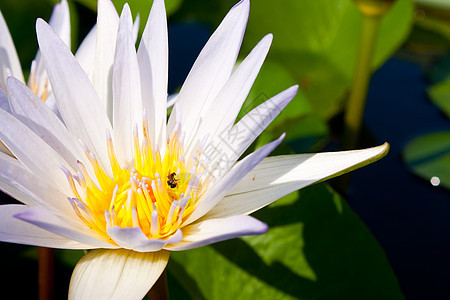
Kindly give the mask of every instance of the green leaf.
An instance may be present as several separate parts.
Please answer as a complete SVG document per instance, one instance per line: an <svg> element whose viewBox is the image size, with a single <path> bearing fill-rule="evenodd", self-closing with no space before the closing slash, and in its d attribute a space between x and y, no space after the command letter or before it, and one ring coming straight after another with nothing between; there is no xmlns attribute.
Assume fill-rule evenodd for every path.
<svg viewBox="0 0 450 300"><path fill-rule="evenodd" d="M449 119L450 117L450 75L447 79L434 85L428 89L428 93L430 97L434 104L440 108L446 115Z"/></svg>
<svg viewBox="0 0 450 300"><path fill-rule="evenodd" d="M274 5L273 1L267 0L252 1L252 8L247 32L244 42L244 48L252 47L265 33L272 32L274 36L274 42L269 57L283 64L304 87L305 94L318 113L323 117L328 118L335 114L341 107L341 103L351 83L358 46L362 19L361 13L357 10L353 2L348 0L285 0L282 5ZM412 4L410 0L398 0L387 14L383 17L374 57L374 68L380 66L402 43L407 36L412 22Z"/></svg>
<svg viewBox="0 0 450 300"><path fill-rule="evenodd" d="M430 181L433 177L437 177L435 183L439 178L440 185L450 190L450 131L444 131L421 136L408 143L404 151L404 160L410 170L417 175L426 180Z"/></svg>
<svg viewBox="0 0 450 300"><path fill-rule="evenodd" d="M318 184L295 193L281 199L267 208L259 211L253 216L269 224L269 230L266 234L227 241L188 251L172 252L168 268L169 273L192 299L403 299L402 293L382 249L361 221L348 207L341 197L324 184Z"/></svg>

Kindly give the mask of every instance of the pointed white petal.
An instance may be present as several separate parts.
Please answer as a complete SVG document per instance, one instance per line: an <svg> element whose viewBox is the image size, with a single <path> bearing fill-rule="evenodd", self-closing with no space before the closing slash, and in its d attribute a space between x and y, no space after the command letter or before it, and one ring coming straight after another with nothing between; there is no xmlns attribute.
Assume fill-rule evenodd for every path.
<svg viewBox="0 0 450 300"><path fill-rule="evenodd" d="M264 160L250 172L210 211L201 219L217 218L239 214L249 214L290 193L319 181L325 180L348 172L371 163L383 157L388 152L389 146L387 143L377 147L361 150L312 154L307 154L280 156L269 157Z"/></svg>
<svg viewBox="0 0 450 300"><path fill-rule="evenodd" d="M52 86L58 108L70 133L76 138L81 140L87 145L89 149L95 153L103 166L106 172L110 172L109 163L105 138L105 130L112 132L111 125L96 92L87 76L70 51L63 42L48 25L43 20L39 19L37 25L38 40Z"/></svg>
<svg viewBox="0 0 450 300"><path fill-rule="evenodd" d="M143 234L142 230L138 227L130 227L122 228L117 226L113 226L107 230L108 235L120 246L123 248L140 252L158 251L170 243L177 243L181 240L182 236L181 230L179 230L172 236L168 239L149 239Z"/></svg>
<svg viewBox="0 0 450 300"><path fill-rule="evenodd" d="M284 133L280 138L270 143L265 145L247 156L237 163L227 172L227 168L220 165L214 167L219 168L223 168L225 175L218 175L218 178L212 178L217 181L213 182L211 189L201 198L199 203L190 217L183 223L184 225L189 224L201 217L214 207L231 189L238 182L278 146L284 138ZM221 179L220 176L224 176Z"/></svg>
<svg viewBox="0 0 450 300"><path fill-rule="evenodd" d="M255 108L247 114L236 124L228 131L228 137L234 134L238 134L238 138L233 138L232 141L225 139L226 134L220 138L222 145L229 148L228 153L228 158L232 161L236 161L245 151L262 132L289 103L295 96L298 90L298 86L293 86L266 101Z"/></svg>
<svg viewBox="0 0 450 300"><path fill-rule="evenodd" d="M113 70L113 121L115 144L116 154L121 165L128 165L132 163L133 159L133 128L136 124L139 128L142 123L142 111L141 90L139 68L132 33L132 17L128 4L125 4L120 20Z"/></svg>
<svg viewBox="0 0 450 300"><path fill-rule="evenodd" d="M266 224L252 217L241 215L217 219L210 219L186 226L182 229L184 237L180 243L167 246L165 249L172 251L187 250L234 238L242 236L261 234L267 232L268 228Z"/></svg>
<svg viewBox="0 0 450 300"><path fill-rule="evenodd" d="M208 159L208 165L218 165L222 167L212 171L213 176L219 176L218 174L223 173L224 165L232 166L237 160L260 134L291 100L297 92L298 86L294 86L275 96L258 106L245 116L236 124L230 129L217 135L205 148L203 153L205 158Z"/></svg>
<svg viewBox="0 0 450 300"><path fill-rule="evenodd" d="M62 0L62 1L54 6L52 14L49 21L49 25L55 32L64 42L70 50L71 42L71 38L70 17L69 8L68 4L66 0ZM38 79L38 91L41 92L45 87L48 77L45 68L44 61L42 60L40 51L39 50L34 60L36 65L35 70L34 78ZM30 75L28 85L30 85L32 76ZM46 88L51 89L51 87L49 86Z"/></svg>
<svg viewBox="0 0 450 300"><path fill-rule="evenodd" d="M11 75L17 78L23 82L24 80L22 71L19 59L12 39L6 23L0 10L0 89L6 92L6 80L9 75ZM10 71L10 74L6 73Z"/></svg>
<svg viewBox="0 0 450 300"><path fill-rule="evenodd" d="M0 109L2 109L10 113L11 113L11 106L10 108L8 97L2 89L0 89Z"/></svg>
<svg viewBox="0 0 450 300"><path fill-rule="evenodd" d="M83 299L88 300L93 299L142 299L154 284L166 267L171 252L162 250L157 252L137 252L123 249L115 250L109 250L99 249L88 252L77 264L72 275L69 290L69 299Z"/></svg>
<svg viewBox="0 0 450 300"><path fill-rule="evenodd" d="M63 220L42 207L32 207L13 216L14 217L34 225L48 231L68 239L76 241L84 244L91 245L91 248L116 248L118 247L108 242L107 242L105 238L86 228L81 228L73 223L64 222Z"/></svg>
<svg viewBox="0 0 450 300"><path fill-rule="evenodd" d="M0 138L17 159L36 176L40 178L48 184L67 194L70 194L70 189L64 177L62 172L59 168L60 165L68 165L66 161L53 149L38 136L16 118L9 114L5 111L0 109L0 118L3 122L0 122Z"/></svg>
<svg viewBox="0 0 450 300"><path fill-rule="evenodd" d="M228 80L233 70L240 47L247 21L249 12L249 0L243 0L237 4L231 9L222 22L210 38L195 62L186 80L181 89L178 99L183 116L183 129L188 133L194 131L198 118L202 118L209 108L212 102ZM175 125L175 118L171 115L168 126L169 133Z"/></svg>
<svg viewBox="0 0 450 300"><path fill-rule="evenodd" d="M96 42L97 30L97 26L95 25L84 39L80 45L75 55L75 57L86 73L92 81L93 73L95 56Z"/></svg>
<svg viewBox="0 0 450 300"><path fill-rule="evenodd" d="M194 132L187 133L186 142L189 148L188 153L192 150L193 146L207 134L209 133L212 137L216 136L217 132L222 132L232 127L239 112L257 76L270 47L272 40L272 34L265 36L233 73L223 88L214 100L203 119L198 119L199 124L195 126L198 130Z"/></svg>
<svg viewBox="0 0 450 300"><path fill-rule="evenodd" d="M26 205L0 205L0 241L13 243L55 248L68 249L87 249L94 248L90 245L81 243L60 236L18 219L13 216L22 213L28 209Z"/></svg>
<svg viewBox="0 0 450 300"><path fill-rule="evenodd" d="M138 51L138 57L140 66L143 107L147 110L149 119L149 129L150 139L154 148L156 143L161 147L165 147L166 129L166 113L167 92L168 70L168 42L166 13L163 0L154 0L147 23L142 36Z"/></svg>
<svg viewBox="0 0 450 300"><path fill-rule="evenodd" d="M77 142L76 144L64 125L60 120L48 106L20 81L10 76L7 82L9 93L10 103L13 114L15 116L37 135L40 137L66 160L75 169L77 158L83 157L83 153L81 148Z"/></svg>
<svg viewBox="0 0 450 300"><path fill-rule="evenodd" d="M22 166L18 160L2 153L0 153L0 188L21 202L30 206L34 206L38 205L44 207L50 211L69 216L75 217L73 209L67 200L67 196L56 189L47 184L39 178L35 176L28 170ZM14 187L14 191L10 189Z"/></svg>
<svg viewBox="0 0 450 300"><path fill-rule="evenodd" d="M114 60L116 41L119 21L119 17L114 6L110 0L98 0L98 6L97 29L95 56L92 82L105 108L111 121L112 118L112 68Z"/></svg>

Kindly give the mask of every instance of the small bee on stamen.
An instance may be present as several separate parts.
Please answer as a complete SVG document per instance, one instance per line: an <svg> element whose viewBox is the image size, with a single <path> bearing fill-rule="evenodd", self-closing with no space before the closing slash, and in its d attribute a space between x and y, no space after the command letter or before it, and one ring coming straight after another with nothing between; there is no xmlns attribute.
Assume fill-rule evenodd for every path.
<svg viewBox="0 0 450 300"><path fill-rule="evenodd" d="M168 179L167 184L172 188L178 187L177 186L177 181L178 181L180 180L175 178L176 174L174 171L173 173L172 173L168 176L167 177L169 180Z"/></svg>

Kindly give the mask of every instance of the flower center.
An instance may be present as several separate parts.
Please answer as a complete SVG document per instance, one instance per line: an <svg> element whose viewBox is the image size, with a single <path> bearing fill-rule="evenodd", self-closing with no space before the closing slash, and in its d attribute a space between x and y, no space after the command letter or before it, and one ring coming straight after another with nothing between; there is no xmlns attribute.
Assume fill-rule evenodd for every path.
<svg viewBox="0 0 450 300"><path fill-rule="evenodd" d="M108 237L107 229L114 226L124 227L140 227L143 233L149 238L167 238L176 232L186 218L192 213L201 194L200 184L204 181L199 161L201 148L198 149L193 158L186 162L184 157L183 140L181 133L181 126L177 125L171 135L167 140L166 149L162 157L158 146L152 149L148 132L148 122L144 117L143 128L143 140L139 141L137 125L133 133L133 146L134 152L133 167L120 165L115 154L113 142L111 136L107 133L107 144L109 160L112 171L112 178L104 171L96 157L86 146L82 144L84 151L93 169L95 176L91 177L83 163L78 161L79 170L77 176L72 175L66 168L62 167L66 175L75 197L69 199L76 213L89 227L103 236Z"/></svg>

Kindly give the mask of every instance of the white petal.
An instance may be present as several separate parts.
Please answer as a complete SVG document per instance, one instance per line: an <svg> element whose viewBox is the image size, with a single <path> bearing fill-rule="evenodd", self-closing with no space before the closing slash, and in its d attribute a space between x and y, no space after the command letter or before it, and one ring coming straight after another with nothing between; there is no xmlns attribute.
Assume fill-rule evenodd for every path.
<svg viewBox="0 0 450 300"><path fill-rule="evenodd" d="M180 241L182 237L182 233L180 229L172 236L168 239L149 239L143 234L142 230L138 227L130 227L122 228L118 226L113 226L107 230L108 235L120 246L123 248L140 252L158 251L170 243L176 243Z"/></svg>
<svg viewBox="0 0 450 300"><path fill-rule="evenodd" d="M221 146L229 148L227 152L228 154L228 159L233 162L237 160L262 132L295 96L298 90L298 86L293 86L266 101L255 108L247 114L224 135L220 136ZM235 134L239 135L236 138Z"/></svg>
<svg viewBox="0 0 450 300"><path fill-rule="evenodd" d="M123 249L115 250L109 250L99 249L88 252L77 264L72 275L69 290L69 299L82 299L86 300L95 299L142 299L154 284L166 267L169 258L170 252L164 250L156 252L137 252Z"/></svg>
<svg viewBox="0 0 450 300"><path fill-rule="evenodd" d="M2 109L10 113L11 113L11 106L10 108L8 97L2 89L0 89L0 109Z"/></svg>
<svg viewBox="0 0 450 300"><path fill-rule="evenodd" d="M133 160L133 129L134 125L142 126L142 111L141 90L139 68L132 33L132 16L128 4L125 4L120 20L113 70L113 122L116 154L121 165L130 165Z"/></svg>
<svg viewBox="0 0 450 300"><path fill-rule="evenodd" d="M173 251L193 249L213 243L246 235L253 235L265 233L268 229L267 225L252 217L241 215L239 216L232 216L227 218L215 219L210 219L187 226L182 229L184 237L180 243L167 246L165 249Z"/></svg>
<svg viewBox="0 0 450 300"><path fill-rule="evenodd" d="M212 102L229 78L234 67L241 43L249 14L249 0L243 0L237 4L231 9L222 22L210 38L195 62L186 80L181 89L178 99L183 116L183 129L188 133L193 131L198 118L201 118L208 110ZM170 116L168 127L169 133L174 126L176 121L173 115Z"/></svg>
<svg viewBox="0 0 450 300"><path fill-rule="evenodd" d="M186 140L188 147L192 147L187 152L192 151L192 148L198 140L201 140L208 132L213 138L217 132L222 132L232 127L239 112L257 76L269 49L272 41L272 34L265 36L233 73L223 88L214 100L203 119L198 119L202 122L194 127L199 128L194 132L187 133Z"/></svg>
<svg viewBox="0 0 450 300"><path fill-rule="evenodd" d="M110 0L98 0L98 11L96 37L95 61L92 80L94 86L111 121L112 118L112 101L113 97L112 92L112 68L114 60L117 34L118 30L119 18L114 6Z"/></svg>
<svg viewBox="0 0 450 300"><path fill-rule="evenodd" d="M82 150L79 144L75 143L73 139L62 122L47 105L20 81L10 76L7 82L11 107L14 116L15 116L56 151L75 169L77 158L83 157Z"/></svg>
<svg viewBox="0 0 450 300"><path fill-rule="evenodd" d="M0 153L0 188L21 202L30 206L42 206L51 211L69 216L75 217L73 209L67 199L67 196L44 182L22 166L18 160L2 153ZM10 189L14 187L14 191Z"/></svg>
<svg viewBox="0 0 450 300"><path fill-rule="evenodd" d="M383 157L388 151L389 145L386 143L377 147L361 150L312 154L307 154L280 156L269 157L264 160L250 172L210 211L201 219L225 217L240 214L249 214L261 208L286 195L316 182L325 180L345 173L373 162Z"/></svg>
<svg viewBox="0 0 450 300"><path fill-rule="evenodd" d="M22 213L28 209L26 205L0 205L0 241L21 244L45 247L67 249L88 249L93 247L91 245L80 243L60 236L18 219L13 216Z"/></svg>
<svg viewBox="0 0 450 300"><path fill-rule="evenodd" d="M70 191L69 186L62 172L59 168L60 165L67 165L67 162L53 149L33 132L16 118L9 114L5 111L0 109L0 134L0 138L17 159L36 176L47 183L65 193L69 195Z"/></svg>
<svg viewBox="0 0 450 300"><path fill-rule="evenodd" d="M68 4L66 0L62 0L62 1L54 6L52 14L49 21L49 25L55 32L64 42L70 50L71 42L71 38L70 17L69 8ZM42 91L45 86L48 77L45 70L45 66L43 61L41 58L41 54L39 50L34 60L36 64L35 75L39 82L38 83L39 86L38 91ZM30 84L31 76L30 76L28 85ZM52 88L49 85L48 89Z"/></svg>
<svg viewBox="0 0 450 300"><path fill-rule="evenodd" d="M157 143L162 151L165 146L166 130L166 113L167 92L168 70L168 42L166 13L163 0L154 0L147 23L142 36L138 51L138 57L140 66L143 106L148 113L149 121L149 129L150 139L154 148Z"/></svg>
<svg viewBox="0 0 450 300"><path fill-rule="evenodd" d="M13 216L14 217L39 227L43 229L68 239L75 241L92 246L89 248L116 248L118 247L108 242L107 242L105 238L92 231L81 228L74 223L69 224L42 207L32 207Z"/></svg>
<svg viewBox="0 0 450 300"><path fill-rule="evenodd" d="M239 181L278 146L284 138L284 133L280 138L270 143L265 145L247 156L236 164L221 178L212 184L212 188L202 198L190 217L183 223L184 225L189 224L201 217L214 207L231 189ZM222 168L226 172L228 166L220 166L219 164L218 168Z"/></svg>
<svg viewBox="0 0 450 300"><path fill-rule="evenodd" d="M95 57L96 42L97 30L97 26L95 25L86 36L80 45L75 55L75 57L86 73L92 81L94 65Z"/></svg>
<svg viewBox="0 0 450 300"><path fill-rule="evenodd" d="M23 82L24 80L22 71L19 59L12 39L6 23L1 12L0 13L0 89L6 92L6 80L9 75L11 75L17 78ZM6 73L10 71L10 74Z"/></svg>
<svg viewBox="0 0 450 300"><path fill-rule="evenodd" d="M282 110L296 94L298 86L293 86L263 103L255 108L230 129L223 132L214 138L205 148L203 152L204 157L208 160L208 165L219 165L221 167L211 171L214 177L219 176L224 172L224 160L229 166L235 163L238 159L259 135Z"/></svg>
<svg viewBox="0 0 450 300"><path fill-rule="evenodd" d="M97 156L104 168L106 172L110 172L105 135L106 130L112 131L111 125L100 100L96 92L87 76L70 51L63 42L43 20L39 19L36 26L37 27L38 39L47 70L52 86L58 108L69 131L78 139L82 140Z"/></svg>

